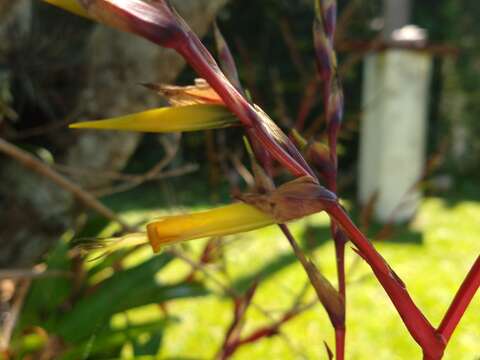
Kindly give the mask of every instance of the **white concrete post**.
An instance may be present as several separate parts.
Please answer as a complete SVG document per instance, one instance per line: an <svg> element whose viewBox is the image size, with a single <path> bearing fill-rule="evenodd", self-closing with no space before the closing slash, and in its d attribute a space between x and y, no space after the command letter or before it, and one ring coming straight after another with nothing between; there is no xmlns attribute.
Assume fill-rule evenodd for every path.
<svg viewBox="0 0 480 360"><path fill-rule="evenodd" d="M372 54L366 58L364 68L363 111L360 140L359 197L360 203L366 205L376 194L375 211L375 219L381 222L391 221L402 222L411 218L417 209L421 195L419 190L414 187L422 175L425 164L426 124L432 61L430 55L419 51L404 49L389 49L382 53Z"/></svg>

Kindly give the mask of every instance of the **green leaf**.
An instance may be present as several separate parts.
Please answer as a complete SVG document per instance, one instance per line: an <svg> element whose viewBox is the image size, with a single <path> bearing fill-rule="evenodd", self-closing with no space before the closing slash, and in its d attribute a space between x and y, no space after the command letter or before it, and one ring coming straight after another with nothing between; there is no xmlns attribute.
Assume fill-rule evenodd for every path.
<svg viewBox="0 0 480 360"><path fill-rule="evenodd" d="M20 324L19 328L37 325L42 327L46 327L55 322L58 315L57 309L70 295L72 287L72 282L70 278L59 276L57 277L51 277L41 278L34 280L21 315ZM60 240L57 245L49 255L46 261L48 271L61 271L70 272L72 267L71 260L68 255L69 247L68 243L64 240Z"/></svg>
<svg viewBox="0 0 480 360"><path fill-rule="evenodd" d="M85 358L89 358L94 355L99 355L104 354L108 356L120 349L127 341L138 341L138 337L145 334L149 334L152 342L148 341L145 345L151 345L154 343L159 346L149 354L156 353L160 345L165 328L171 322L177 320L174 318L167 318L161 320L135 325L131 325L121 329L109 329L97 334L93 334L80 345L68 351L62 356L62 360L75 360Z"/></svg>
<svg viewBox="0 0 480 360"><path fill-rule="evenodd" d="M113 314L144 305L158 303L178 298L206 295L205 287L197 283L182 283L170 285L161 284L155 278L156 273L170 262L174 258L168 254L161 254L135 267L116 273L111 277L100 284L99 289L89 296L78 301L73 309L63 317L63 321L58 326L58 332L66 341L77 342L85 339L108 326L110 318Z"/></svg>

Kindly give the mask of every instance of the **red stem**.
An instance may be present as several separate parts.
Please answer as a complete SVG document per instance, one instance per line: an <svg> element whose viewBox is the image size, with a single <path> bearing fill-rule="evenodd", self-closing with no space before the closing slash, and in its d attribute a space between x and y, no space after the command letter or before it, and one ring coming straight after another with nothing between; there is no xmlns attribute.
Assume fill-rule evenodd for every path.
<svg viewBox="0 0 480 360"><path fill-rule="evenodd" d="M336 346L335 350L336 354L335 359L338 360L343 360L345 357L345 336L346 328L344 327L342 328L336 328L335 331L335 346Z"/></svg>
<svg viewBox="0 0 480 360"><path fill-rule="evenodd" d="M298 132L302 132L304 128L305 121L310 112L310 111L315 104L317 92L319 81L317 78L313 78L307 86L300 104L296 120L296 124L295 127Z"/></svg>
<svg viewBox="0 0 480 360"><path fill-rule="evenodd" d="M282 325L299 314L301 312L297 309L292 309L286 313L277 321L272 324L258 329L254 331L249 335L242 339L239 339L237 343L237 347L254 342L256 342L263 338L272 336L278 334L281 326Z"/></svg>
<svg viewBox="0 0 480 360"><path fill-rule="evenodd" d="M343 304L344 318L343 329L336 329L335 346L336 344L336 360L343 360L345 353L345 346L346 328L345 324L346 314L346 294L345 271L345 243L344 239L339 237L338 226L332 218L330 226L332 236L334 240L337 270L338 288L339 293L343 298ZM336 129L329 126L328 129L328 138L330 158L333 170L327 181L327 188L336 194L337 190L338 156L337 158L337 133ZM325 117L328 122L330 89L332 78L332 73L329 78L324 83L324 91L323 96Z"/></svg>
<svg viewBox="0 0 480 360"><path fill-rule="evenodd" d="M307 176L315 178L313 172L299 153L297 158L301 159L302 163L292 157L286 150L281 147L273 137L266 133L265 129L261 126L262 122L252 104L251 105L225 77L207 51L200 42L191 37L189 40L181 42L177 50L200 76L204 78L221 97L224 101L226 105L242 122L246 128L254 128L258 139L272 155L276 159L288 169L295 177Z"/></svg>
<svg viewBox="0 0 480 360"><path fill-rule="evenodd" d="M345 273L345 260L344 262L345 254L345 243L344 239L338 238L337 234L336 236L337 224L333 221L331 226L332 230L335 234L334 236L336 249L335 248L337 265L338 277L338 283L339 293L343 296L345 301L346 290Z"/></svg>
<svg viewBox="0 0 480 360"><path fill-rule="evenodd" d="M345 324L346 314L346 293L345 270L345 245L346 243L343 238L339 238L338 226L335 220L331 218L331 223L330 225L332 236L334 240L337 270L338 288L339 293L343 300L343 307L344 315L343 328L336 328L335 331L336 336L335 338L335 342L336 360L343 360L345 353L345 346L346 328Z"/></svg>
<svg viewBox="0 0 480 360"><path fill-rule="evenodd" d="M331 232L334 240L337 270L338 290L340 295L343 299L343 310L344 314L343 321L343 327L335 329L335 342L336 360L343 360L345 355L346 329L345 321L346 317L346 293L345 270L345 240L338 237L339 233L337 231L338 224L332 218L331 223Z"/></svg>
<svg viewBox="0 0 480 360"><path fill-rule="evenodd" d="M354 224L339 204L335 204L327 209L327 211L345 231L347 235L357 248L361 256L365 259L372 269L375 275L390 298L410 333L415 340L422 348L425 354L433 359L441 359L446 344L415 304L400 279L391 269L383 258L376 250L370 242Z"/></svg>
<svg viewBox="0 0 480 360"><path fill-rule="evenodd" d="M443 338L446 344L450 340L451 336L480 285L480 256L478 256L471 269L463 282L454 298L437 331Z"/></svg>

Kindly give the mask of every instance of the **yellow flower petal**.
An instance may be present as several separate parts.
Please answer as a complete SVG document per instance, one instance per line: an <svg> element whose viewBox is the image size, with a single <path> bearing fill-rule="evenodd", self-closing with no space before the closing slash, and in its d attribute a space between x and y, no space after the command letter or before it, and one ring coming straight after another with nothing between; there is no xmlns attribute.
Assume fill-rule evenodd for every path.
<svg viewBox="0 0 480 360"><path fill-rule="evenodd" d="M83 122L71 124L69 128L98 129L147 132L180 132L204 130L209 129L222 128L235 125L238 121L230 111L225 106L217 105L191 105L187 106L160 108L143 112L110 119L104 120Z"/></svg>
<svg viewBox="0 0 480 360"><path fill-rule="evenodd" d="M91 18L88 13L82 5L76 0L42 0L50 4L61 8L65 10L80 16L87 18Z"/></svg>
<svg viewBox="0 0 480 360"><path fill-rule="evenodd" d="M147 225L147 236L154 251L158 252L162 246L177 242L215 236L223 236L252 230L267 226L276 223L272 217L250 205L242 203L237 203L225 206L206 211L185 215L169 216L152 222Z"/></svg>

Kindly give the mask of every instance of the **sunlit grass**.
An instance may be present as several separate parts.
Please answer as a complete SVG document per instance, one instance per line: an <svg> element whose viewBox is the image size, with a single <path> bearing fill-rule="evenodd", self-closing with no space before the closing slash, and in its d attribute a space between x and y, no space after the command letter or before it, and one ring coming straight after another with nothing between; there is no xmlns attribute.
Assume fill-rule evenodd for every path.
<svg viewBox="0 0 480 360"><path fill-rule="evenodd" d="M479 252L480 246L480 203L464 201L451 204L437 198L428 198L424 202L410 230L416 233L417 242L396 237L394 241L377 242L375 245L406 283L414 299L432 322L438 324L454 293ZM411 339L391 303L365 263L357 261L353 250L347 252L347 264L356 264L349 274L348 300L347 309L348 316L347 359L368 359L375 355L375 359L421 359L419 348ZM228 278L216 275L226 283L228 279L240 289L244 289L262 268L263 280L254 298L254 303L259 305L274 317L289 307L296 294L300 292L306 279L303 269L293 260L289 246L277 228L273 226L261 230L226 238L225 254ZM221 290L212 283L213 294L203 298L174 301L168 308L170 315L178 317L179 321L167 327L159 356L165 358L209 359L213 357L221 344L232 317L232 303L228 298L220 296ZM282 326L282 334L242 348L234 355L233 359L296 359L304 357L315 359L326 359L323 339L333 346L332 330L324 310L318 305ZM480 318L480 298L476 297L447 348L445 359L474 359L480 356ZM321 244L313 252L316 263L331 280L335 283L335 267L332 241L319 238ZM305 229L307 224L322 229L319 236L325 237L327 220L323 214L291 225L293 232L305 243ZM255 306L248 311L248 321L244 330L245 334L270 320ZM159 275L165 278L179 279L188 274L189 268L177 260ZM189 242L187 246L192 253L199 252L205 240ZM138 212L132 211L124 214L137 219L144 216ZM149 307L143 311L136 310L137 316L148 316ZM314 299L313 291L308 291L306 299ZM145 250L141 257L150 256ZM209 269L216 273L215 265ZM134 257L128 261L138 262Z"/></svg>

